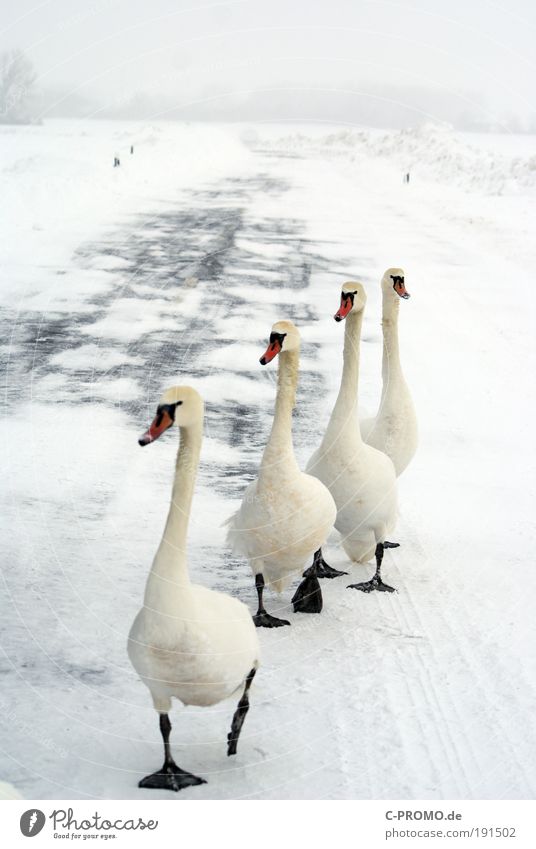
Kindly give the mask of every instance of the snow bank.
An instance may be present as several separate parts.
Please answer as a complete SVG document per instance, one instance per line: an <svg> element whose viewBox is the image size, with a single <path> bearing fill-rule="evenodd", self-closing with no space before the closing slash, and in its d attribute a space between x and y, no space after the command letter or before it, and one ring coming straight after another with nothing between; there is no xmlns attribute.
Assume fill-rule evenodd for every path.
<svg viewBox="0 0 536 849"><path fill-rule="evenodd" d="M265 143L278 150L317 152L332 156L346 157L354 161L366 155L389 160L404 172L409 171L412 175L456 186L468 191L481 191L491 194L502 194L536 186L536 155L522 156L498 152L485 143L480 146L473 135L470 143L466 135L444 125L427 124L417 128L389 131L344 129L321 136L297 132Z"/></svg>

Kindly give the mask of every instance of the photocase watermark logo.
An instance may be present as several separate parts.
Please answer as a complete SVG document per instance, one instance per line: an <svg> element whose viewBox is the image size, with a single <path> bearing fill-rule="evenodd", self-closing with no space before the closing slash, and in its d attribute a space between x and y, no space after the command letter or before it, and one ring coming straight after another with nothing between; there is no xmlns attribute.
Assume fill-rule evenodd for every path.
<svg viewBox="0 0 536 849"><path fill-rule="evenodd" d="M20 828L23 835L27 837L32 837L38 834L43 829L46 819L45 814L41 811L37 809L30 809L23 813L20 819Z"/></svg>
<svg viewBox="0 0 536 849"><path fill-rule="evenodd" d="M73 838L80 838L99 837L106 839L117 836L116 832L129 831L157 830L159 824L157 820L150 819L146 821L140 816L126 819L119 818L109 819L96 812L83 819L76 819L72 808L66 809L55 809L48 817L52 822L54 837ZM32 837L38 834L43 828L47 818L42 811L34 808L23 813L20 819L20 828L23 835L27 837ZM76 832L88 832L90 833L81 835Z"/></svg>
<svg viewBox="0 0 536 849"><path fill-rule="evenodd" d="M107 819L97 812L84 819L76 819L72 808L66 809L55 809L48 818L52 821L55 834L61 829L66 830L68 834L58 836L67 837L70 832L72 838L77 831L88 832L115 832L120 831L155 830L158 826L158 820L151 820L145 821L141 817L125 819ZM103 838L107 835L99 835Z"/></svg>

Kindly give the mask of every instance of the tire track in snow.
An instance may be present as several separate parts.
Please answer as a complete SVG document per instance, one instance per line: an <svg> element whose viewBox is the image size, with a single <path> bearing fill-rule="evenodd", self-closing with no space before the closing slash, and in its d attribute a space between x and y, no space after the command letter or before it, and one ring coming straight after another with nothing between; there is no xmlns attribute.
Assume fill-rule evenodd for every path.
<svg viewBox="0 0 536 849"><path fill-rule="evenodd" d="M415 657L420 669L419 683L421 689L420 698L416 699L412 692L415 710L420 710L420 705L426 706L433 721L427 724L428 735L434 741L428 748L432 757L442 756L449 767L450 773L456 785L461 798L470 793L470 781L464 766L458 747L450 730L447 718L441 704L441 698L431 674L421 654L420 647L415 646ZM395 600L392 601L392 607L398 621L409 629L417 626L427 639L428 646L433 656L433 644L430 639L430 635L425 628L407 590L408 582L404 580L403 573L399 572L401 580L400 595L405 594L398 607ZM407 601L410 602L408 611ZM442 780L446 778L443 773ZM462 779L460 783L460 774Z"/></svg>
<svg viewBox="0 0 536 849"><path fill-rule="evenodd" d="M509 670L498 667L492 671L487 663L476 663L474 633L469 632L465 623L471 621L471 613L467 608L462 592L453 597L450 588L445 585L441 570L441 562L431 568L438 593L444 603L434 607L434 629L433 634L425 622L420 607L411 588L416 576L407 581L402 570L399 574L403 580L403 593L408 602L399 609L407 623L409 610L416 623L428 640L435 670L443 669L445 665L437 654L436 645L441 640L452 649L448 652L456 666L456 682L460 676L457 666L463 664L470 674L467 685L475 696L475 702L483 706L476 717L467 718L467 711L462 711L450 688L445 686L440 689L420 654L418 659L431 691L441 719L441 725L446 729L451 749L458 763L466 785L460 797L477 798L476 790L483 781L483 774L489 776L483 762L482 754L478 754L473 742L472 730L477 726L481 736L486 738L488 747L495 741L493 761L500 761L492 767L496 771L506 764L513 764L519 772L525 786L523 791L530 799L534 793L531 782L524 766L516 753L517 748L510 736L504 721L502 712L498 712L492 722L485 707L490 701L490 693L496 690L497 682L503 681ZM421 555L422 560L434 561L434 555L427 557L424 550L410 529L411 544ZM457 735L453 735L450 729L450 713L455 718ZM455 619L449 618L443 611L455 609L458 614ZM523 688L535 692L532 685L526 678L523 682ZM451 765L451 776L457 781L458 769ZM502 703L505 694L499 692L497 702ZM443 700L450 706L447 711L441 706ZM467 694L464 690L459 693L462 698ZM466 766L467 754L471 758ZM501 755L497 759L497 747Z"/></svg>

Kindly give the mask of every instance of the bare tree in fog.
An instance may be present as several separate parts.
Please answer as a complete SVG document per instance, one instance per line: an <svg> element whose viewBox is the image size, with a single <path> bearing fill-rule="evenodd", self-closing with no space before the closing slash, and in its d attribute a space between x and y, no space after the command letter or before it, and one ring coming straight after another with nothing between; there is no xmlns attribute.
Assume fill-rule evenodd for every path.
<svg viewBox="0 0 536 849"><path fill-rule="evenodd" d="M9 124L31 123L31 117L30 104L36 78L36 74L31 62L20 49L5 51L0 56L0 123Z"/></svg>

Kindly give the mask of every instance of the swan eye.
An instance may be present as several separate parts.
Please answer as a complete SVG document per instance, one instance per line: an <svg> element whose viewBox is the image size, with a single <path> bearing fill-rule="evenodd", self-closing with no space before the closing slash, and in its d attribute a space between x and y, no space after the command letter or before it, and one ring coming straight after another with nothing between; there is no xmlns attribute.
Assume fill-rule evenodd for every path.
<svg viewBox="0 0 536 849"><path fill-rule="evenodd" d="M284 339L287 334L283 333L271 332L269 340L270 345L278 342L282 349Z"/></svg>
<svg viewBox="0 0 536 849"><path fill-rule="evenodd" d="M163 404L158 406L157 411L157 415L155 421L156 428L161 425L164 413L167 413L173 423L175 419L176 408L181 405L182 405L183 401L176 401L178 402L167 404Z"/></svg>

